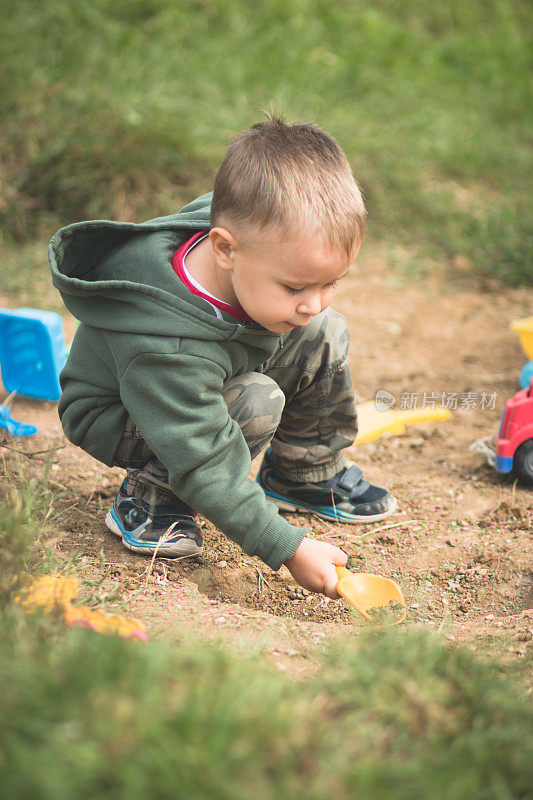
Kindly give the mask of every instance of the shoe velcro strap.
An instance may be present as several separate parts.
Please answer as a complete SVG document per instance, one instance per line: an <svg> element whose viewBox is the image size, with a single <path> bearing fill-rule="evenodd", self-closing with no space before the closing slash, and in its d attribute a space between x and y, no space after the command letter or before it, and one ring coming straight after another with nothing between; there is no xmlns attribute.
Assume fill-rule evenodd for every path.
<svg viewBox="0 0 533 800"><path fill-rule="evenodd" d="M348 467L340 479L339 479L337 484L339 488L349 493L351 493L355 487L359 484L363 477L363 473L361 469L355 465Z"/></svg>

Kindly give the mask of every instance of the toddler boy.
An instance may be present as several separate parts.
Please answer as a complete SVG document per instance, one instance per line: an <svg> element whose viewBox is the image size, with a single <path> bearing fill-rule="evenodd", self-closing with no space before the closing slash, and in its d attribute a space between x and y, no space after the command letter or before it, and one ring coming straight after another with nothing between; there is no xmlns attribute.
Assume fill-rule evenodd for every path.
<svg viewBox="0 0 533 800"><path fill-rule="evenodd" d="M292 526L275 508L312 512L325 519L342 522L377 521L397 510L396 501L387 490L369 484L356 466L347 466L342 450L352 444L357 432L357 418L348 362L348 333L344 318L328 308L337 282L343 278L359 251L366 223L362 197L342 150L332 137L310 124L289 124L270 116L233 138L216 178L213 193L198 198L176 214L140 224L94 221L74 224L60 230L51 240L49 254L53 280L69 310L81 321L62 375L59 413L66 436L101 462L127 469L127 476L105 521L108 528L132 551L170 557L199 554L203 540L194 513L204 514L248 554L257 556L275 570L285 563L295 579L306 588L337 598L335 565L345 564L347 555L338 548L306 536L306 528ZM255 483L248 478L252 459L270 442Z"/></svg>

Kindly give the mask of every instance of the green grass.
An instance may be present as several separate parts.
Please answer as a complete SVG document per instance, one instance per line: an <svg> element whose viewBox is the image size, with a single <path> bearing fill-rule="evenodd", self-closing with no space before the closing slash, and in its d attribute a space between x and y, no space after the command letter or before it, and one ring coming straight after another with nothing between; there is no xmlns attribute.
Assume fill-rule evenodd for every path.
<svg viewBox="0 0 533 800"><path fill-rule="evenodd" d="M497 664L478 659L468 648L445 646L437 635L409 628L347 638L345 644L329 645L311 678L296 681L278 673L256 654L211 645L191 638L173 643L153 640L147 645L63 626L56 617L25 614L12 598L13 576L39 570L45 525L54 508L46 480L21 469L14 475L9 496L1 499L0 518L0 781L4 800L70 800L75 797L121 800L165 799L224 800L321 800L329 795L344 800L386 797L390 800L411 800L416 797L456 800L518 800L529 797L533 776L532 709L517 673L511 681Z"/></svg>
<svg viewBox="0 0 533 800"><path fill-rule="evenodd" d="M368 255L361 254L362 269L378 254L392 267L417 273L438 268L454 273L457 263L517 285L533 282L531 259L531 201L529 195L531 98L529 88L531 11L523 0L451 0L443 4L398 0L349 1L301 0L252 4L236 0L100 0L88 4L77 0L21 0L18 4L4 3L0 85L0 165L3 175L0 211L7 234L7 262L14 262L15 243L36 237L42 243L58 226L78 219L100 217L141 219L172 211L196 194L209 189L229 135L259 119L257 108L275 106L292 119L312 120L333 133L342 144L363 187L369 208ZM24 277L46 274L44 251L25 262Z"/></svg>
<svg viewBox="0 0 533 800"><path fill-rule="evenodd" d="M52 513L53 497L47 486L47 477L51 464L51 460L44 466L42 475L37 477L28 473L15 455L11 460L10 466L6 468L6 451L2 450L2 480L0 484L0 610L11 604L11 595L26 583L27 576L37 571L43 562L44 549L42 541L45 537L48 520Z"/></svg>
<svg viewBox="0 0 533 800"><path fill-rule="evenodd" d="M0 771L4 799L63 800L79 797L124 799L181 798L232 800L336 797L340 799L388 797L392 800L411 800L415 797L510 800L529 797L533 766L530 732L533 714L515 687L465 650L446 648L424 633L381 635L344 647L313 680L298 684L274 672L256 658L192 640L173 647L154 641L147 646L82 630L57 631L49 620L23 619L14 612L2 620L0 663L1 690Z"/></svg>

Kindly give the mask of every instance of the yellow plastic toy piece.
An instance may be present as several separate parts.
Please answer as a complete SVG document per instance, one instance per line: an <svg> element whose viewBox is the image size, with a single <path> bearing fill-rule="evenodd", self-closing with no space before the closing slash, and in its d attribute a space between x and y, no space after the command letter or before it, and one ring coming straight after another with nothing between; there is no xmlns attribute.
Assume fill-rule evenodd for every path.
<svg viewBox="0 0 533 800"><path fill-rule="evenodd" d="M528 359L533 360L533 316L532 316L518 320L512 321L510 325L510 328L519 335L521 344Z"/></svg>
<svg viewBox="0 0 533 800"><path fill-rule="evenodd" d="M391 624L396 625L405 620L407 611L406 604L401 588L395 581L376 574L362 573L353 573L344 567L337 566L336 570L338 578L337 592L345 599L368 621L373 621L368 611L388 606L392 601L402 605L402 611L400 617Z"/></svg>
<svg viewBox="0 0 533 800"><path fill-rule="evenodd" d="M375 440L385 435L401 435L405 433L407 426L431 421L435 422L449 419L451 415L450 409L439 407L434 408L428 407L417 409L397 410L391 409L384 411L379 411L372 400L358 405L359 432L355 442L359 444Z"/></svg>
<svg viewBox="0 0 533 800"><path fill-rule="evenodd" d="M116 614L109 614L100 610L91 609L86 606L74 606L71 601L75 598L78 590L78 581L74 578L67 578L57 575L48 575L33 580L22 596L15 598L28 613L41 608L46 614L57 610L69 625L89 628L95 631L103 633L113 633L126 638L138 639L144 642L148 641L146 629L142 622Z"/></svg>
<svg viewBox="0 0 533 800"><path fill-rule="evenodd" d="M49 613L53 610L57 609L61 610L69 606L72 600L76 596L78 589L78 581L74 578L65 578L61 576L51 575L47 575L33 580L31 584L27 587L23 595L15 598L22 606L26 610L30 611L40 607L45 613Z"/></svg>

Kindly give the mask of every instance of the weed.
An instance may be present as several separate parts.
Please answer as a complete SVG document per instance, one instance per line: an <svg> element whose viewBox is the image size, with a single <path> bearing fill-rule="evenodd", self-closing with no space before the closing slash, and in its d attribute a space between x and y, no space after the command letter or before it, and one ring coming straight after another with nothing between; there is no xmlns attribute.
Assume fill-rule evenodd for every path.
<svg viewBox="0 0 533 800"><path fill-rule="evenodd" d="M24 575L34 567L38 559L36 555L35 546L42 536L52 509L52 496L46 487L45 481L34 477L27 477L19 460L15 460L14 465L14 481L3 490L3 495L0 499L0 605L5 605L11 593L17 590L24 581Z"/></svg>

